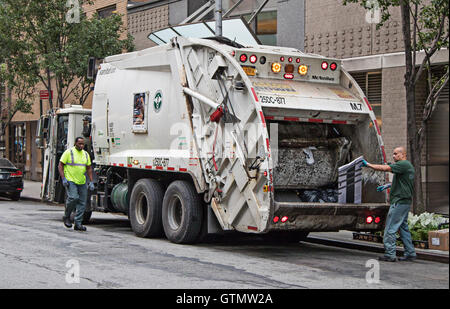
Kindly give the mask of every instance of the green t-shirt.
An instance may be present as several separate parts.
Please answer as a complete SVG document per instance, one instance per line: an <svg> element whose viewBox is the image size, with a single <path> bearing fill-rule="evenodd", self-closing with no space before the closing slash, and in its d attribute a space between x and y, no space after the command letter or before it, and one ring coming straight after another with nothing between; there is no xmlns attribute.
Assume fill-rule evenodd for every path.
<svg viewBox="0 0 450 309"><path fill-rule="evenodd" d="M86 171L86 166L90 166L91 162L89 154L85 150L78 151L75 146L71 148L66 150L61 157L60 160L64 165L64 175L67 180L75 183L76 184L81 185L86 183L86 179L85 175ZM73 161L72 158L72 153L73 155Z"/></svg>
<svg viewBox="0 0 450 309"><path fill-rule="evenodd" d="M402 160L388 165L392 168L392 173L394 174L391 188L390 199L390 204L394 204L398 203L403 204L411 204L414 191L414 177L415 171L413 165L407 160Z"/></svg>

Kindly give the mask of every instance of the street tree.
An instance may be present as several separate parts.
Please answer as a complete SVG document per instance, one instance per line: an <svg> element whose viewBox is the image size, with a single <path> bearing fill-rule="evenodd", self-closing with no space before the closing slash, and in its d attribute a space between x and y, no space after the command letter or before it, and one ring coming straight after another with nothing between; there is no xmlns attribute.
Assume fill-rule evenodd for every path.
<svg viewBox="0 0 450 309"><path fill-rule="evenodd" d="M2 42L5 46L6 52L10 51L7 62L23 62L22 57L26 57L30 64L28 68L24 73L30 77L36 77L50 93L55 89L56 107L63 107L71 95L75 96L80 104L84 104L90 91L93 81L87 79L86 75L89 56L101 58L133 49L132 37L128 34L125 39L121 39L124 29L121 16L115 14L110 17L103 19L98 18L98 14L89 19L83 11L83 5L93 3L92 1L86 0L69 1L65 0L48 0L44 1L24 0L2 0L2 5L0 9L0 19L5 21L9 31L2 36ZM54 107L52 95L49 102L50 109ZM17 45L21 46L22 51L12 48Z"/></svg>
<svg viewBox="0 0 450 309"><path fill-rule="evenodd" d="M36 69L36 65L33 61L33 56L26 52L22 41L10 41L8 36L12 35L11 20L4 15L4 5L0 1L0 95L0 135L3 139L5 135L5 130L17 112L27 113L31 113L34 97L36 85L39 81L36 75L29 74L30 70ZM16 95L12 100L12 91Z"/></svg>
<svg viewBox="0 0 450 309"><path fill-rule="evenodd" d="M449 0L343 0L344 5L351 3L358 3L370 10L378 10L380 14L380 21L377 25L378 29L391 18L392 8L399 8L401 12L402 33L405 52L405 67L404 84L406 92L407 118L407 141L410 160L416 170L414 201L413 209L415 213L421 213L425 211L425 205L423 199L421 161L425 133L427 125L431 119L442 91L449 83L449 68L448 63L444 69L444 73L434 77L431 68L431 59L440 49L449 47ZM425 103L422 108L422 116L420 121L416 121L416 111L419 107L416 101L415 92L416 86L425 73L427 81L429 93ZM416 66L419 51L424 54L423 60Z"/></svg>

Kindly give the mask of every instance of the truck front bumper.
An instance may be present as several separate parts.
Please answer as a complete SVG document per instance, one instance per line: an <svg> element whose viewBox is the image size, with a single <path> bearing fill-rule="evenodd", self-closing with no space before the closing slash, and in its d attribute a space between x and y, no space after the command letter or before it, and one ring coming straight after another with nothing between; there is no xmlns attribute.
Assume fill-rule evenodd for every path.
<svg viewBox="0 0 450 309"><path fill-rule="evenodd" d="M341 230L364 231L371 231L383 229L390 206L386 203L343 204L331 203L307 203L285 202L279 202L275 201L274 213L271 219L269 230L287 230L316 231L336 231Z"/></svg>

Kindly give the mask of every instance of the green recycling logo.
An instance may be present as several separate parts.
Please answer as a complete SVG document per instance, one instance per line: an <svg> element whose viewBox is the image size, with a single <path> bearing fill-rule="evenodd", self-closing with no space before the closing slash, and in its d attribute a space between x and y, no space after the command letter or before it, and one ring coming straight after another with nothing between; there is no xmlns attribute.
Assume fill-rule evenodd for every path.
<svg viewBox="0 0 450 309"><path fill-rule="evenodd" d="M155 112L159 112L160 109L162 104L162 91L160 90L158 90L155 95L154 97L154 101L153 101Z"/></svg>

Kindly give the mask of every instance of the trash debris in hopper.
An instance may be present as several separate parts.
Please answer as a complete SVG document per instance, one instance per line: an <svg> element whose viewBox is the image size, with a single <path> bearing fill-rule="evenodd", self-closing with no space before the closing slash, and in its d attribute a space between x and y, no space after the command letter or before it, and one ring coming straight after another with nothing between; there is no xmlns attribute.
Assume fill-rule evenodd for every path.
<svg viewBox="0 0 450 309"><path fill-rule="evenodd" d="M300 199L304 202L321 203L336 203L338 200L338 190L337 190L329 188L328 189L306 190L302 191L299 195Z"/></svg>

